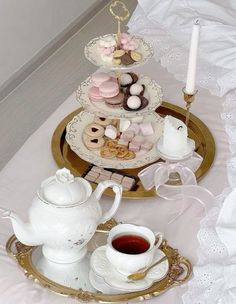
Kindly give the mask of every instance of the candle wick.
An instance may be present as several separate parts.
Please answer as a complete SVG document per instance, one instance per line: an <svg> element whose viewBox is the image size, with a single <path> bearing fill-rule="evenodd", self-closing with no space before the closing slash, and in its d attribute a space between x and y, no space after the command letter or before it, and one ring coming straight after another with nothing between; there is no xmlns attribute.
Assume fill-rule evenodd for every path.
<svg viewBox="0 0 236 304"><path fill-rule="evenodd" d="M183 126L180 126L176 129L180 130L179 129L183 128Z"/></svg>
<svg viewBox="0 0 236 304"><path fill-rule="evenodd" d="M198 17L196 20L195 18L194 24L196 25L200 25L200 19Z"/></svg>

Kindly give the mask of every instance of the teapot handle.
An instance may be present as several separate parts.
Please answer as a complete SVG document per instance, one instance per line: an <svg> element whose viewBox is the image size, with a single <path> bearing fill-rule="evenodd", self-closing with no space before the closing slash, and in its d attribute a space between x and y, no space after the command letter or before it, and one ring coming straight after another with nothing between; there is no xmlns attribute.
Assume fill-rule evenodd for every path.
<svg viewBox="0 0 236 304"><path fill-rule="evenodd" d="M113 217L117 210L120 204L122 196L122 186L119 184L111 180L108 180L100 182L94 192L94 194L98 201L99 201L103 193L108 187L112 187L112 189L115 194L115 198L112 206L108 211L104 213L99 221L99 224L103 223L107 221Z"/></svg>

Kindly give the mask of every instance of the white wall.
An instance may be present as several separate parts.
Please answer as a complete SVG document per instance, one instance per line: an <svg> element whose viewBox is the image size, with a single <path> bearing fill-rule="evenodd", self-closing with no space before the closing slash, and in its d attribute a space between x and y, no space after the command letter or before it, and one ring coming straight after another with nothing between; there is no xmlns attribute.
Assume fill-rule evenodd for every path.
<svg viewBox="0 0 236 304"><path fill-rule="evenodd" d="M97 1L95 0L0 0L0 86L22 67L26 63L31 59L54 38L68 26L91 5Z"/></svg>

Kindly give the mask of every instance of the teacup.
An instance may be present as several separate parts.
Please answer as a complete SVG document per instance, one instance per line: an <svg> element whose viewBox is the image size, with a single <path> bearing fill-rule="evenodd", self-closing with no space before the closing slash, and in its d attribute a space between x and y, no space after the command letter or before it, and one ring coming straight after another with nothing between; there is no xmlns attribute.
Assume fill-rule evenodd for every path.
<svg viewBox="0 0 236 304"><path fill-rule="evenodd" d="M115 267L117 271L125 275L128 275L136 272L142 269L143 270L150 266L152 264L155 252L162 242L163 238L163 234L159 232L154 234L149 228L143 226L139 226L131 224L120 224L111 229L109 234L107 242L106 255L110 263Z"/></svg>

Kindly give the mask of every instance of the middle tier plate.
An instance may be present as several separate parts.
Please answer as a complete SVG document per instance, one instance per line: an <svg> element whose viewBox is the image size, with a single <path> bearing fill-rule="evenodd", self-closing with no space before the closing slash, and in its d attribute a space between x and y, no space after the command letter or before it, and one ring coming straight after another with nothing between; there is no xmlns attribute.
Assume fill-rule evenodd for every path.
<svg viewBox="0 0 236 304"><path fill-rule="evenodd" d="M111 158L113 159L106 158L102 158L100 154L100 149L94 150L89 150L84 143L83 134L84 128L89 124L93 123L94 119L94 114L89 113L84 111L76 115L68 124L66 130L67 130L66 139L72 150L82 159L99 167L105 168L118 169L138 168L148 164L154 162L160 158L159 154L156 147L156 142L160 137L162 133L163 118L154 112L146 114L143 119L143 122L148 122L152 123L154 134L149 136L146 138L154 144L151 150L147 152L137 152L135 158L127 160L119 158Z"/></svg>
<svg viewBox="0 0 236 304"><path fill-rule="evenodd" d="M143 84L145 87L145 91L144 96L148 99L149 103L146 107L141 110L131 111L126 110L122 107L116 108L107 106L104 101L90 101L88 92L92 85L92 80L91 75L84 81L80 84L76 92L76 97L78 102L80 102L84 109L89 112L101 117L120 118L130 118L143 115L149 112L154 112L156 108L160 106L162 102L163 93L161 88L156 81L146 76L139 74L137 84Z"/></svg>

